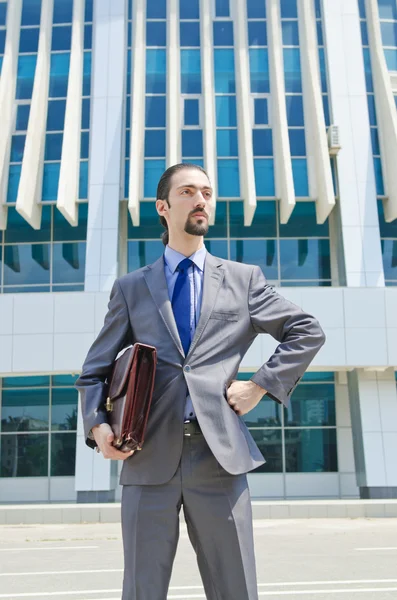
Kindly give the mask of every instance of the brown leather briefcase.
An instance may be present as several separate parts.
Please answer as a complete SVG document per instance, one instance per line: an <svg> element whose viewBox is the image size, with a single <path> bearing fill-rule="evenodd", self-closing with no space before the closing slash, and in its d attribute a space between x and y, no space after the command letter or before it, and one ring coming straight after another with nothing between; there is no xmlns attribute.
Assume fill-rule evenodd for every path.
<svg viewBox="0 0 397 600"><path fill-rule="evenodd" d="M135 342L133 346L129 347L115 360L112 372L108 382L108 395L106 406L108 421L114 433L114 440L113 445L120 450L141 450L144 442L146 427L152 398L157 360L157 353L155 347Z"/></svg>

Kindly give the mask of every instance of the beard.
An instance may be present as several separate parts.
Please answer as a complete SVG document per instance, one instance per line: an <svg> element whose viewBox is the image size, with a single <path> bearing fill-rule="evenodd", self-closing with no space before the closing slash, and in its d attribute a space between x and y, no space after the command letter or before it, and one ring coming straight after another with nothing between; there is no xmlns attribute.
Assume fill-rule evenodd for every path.
<svg viewBox="0 0 397 600"><path fill-rule="evenodd" d="M192 235L199 236L205 236L208 232L209 226L209 222L204 215L203 218L202 216L203 222L199 223L195 218L191 217L186 220L184 231Z"/></svg>

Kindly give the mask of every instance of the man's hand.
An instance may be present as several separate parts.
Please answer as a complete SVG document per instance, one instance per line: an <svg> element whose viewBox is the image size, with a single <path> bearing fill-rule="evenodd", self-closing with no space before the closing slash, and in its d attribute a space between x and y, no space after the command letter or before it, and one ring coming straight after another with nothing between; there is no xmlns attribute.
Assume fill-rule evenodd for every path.
<svg viewBox="0 0 397 600"><path fill-rule="evenodd" d="M266 391L254 382L252 380L246 381L233 380L226 392L227 398L229 404L237 414L241 416L246 414L254 408L260 401Z"/></svg>
<svg viewBox="0 0 397 600"><path fill-rule="evenodd" d="M124 460L128 458L134 454L134 451L121 451L115 448L112 444L114 438L114 434L109 424L103 423L92 428L92 432L95 440L98 446L104 457L104 458L116 460Z"/></svg>

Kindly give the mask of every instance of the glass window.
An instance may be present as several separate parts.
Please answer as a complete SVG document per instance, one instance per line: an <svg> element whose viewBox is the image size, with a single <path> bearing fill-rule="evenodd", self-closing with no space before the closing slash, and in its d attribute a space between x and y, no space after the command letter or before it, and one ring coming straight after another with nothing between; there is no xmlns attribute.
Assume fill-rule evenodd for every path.
<svg viewBox="0 0 397 600"><path fill-rule="evenodd" d="M303 100L302 96L295 96L286 96L286 103L288 126L304 126Z"/></svg>
<svg viewBox="0 0 397 600"><path fill-rule="evenodd" d="M166 51L158 49L148 49L146 52L146 93L166 93Z"/></svg>
<svg viewBox="0 0 397 600"><path fill-rule="evenodd" d="M387 223L384 217L384 211L383 202L380 198L377 201L379 220L381 237L388 238L393 238L393 237L397 239L397 218L391 222Z"/></svg>
<svg viewBox="0 0 397 600"><path fill-rule="evenodd" d="M280 224L280 237L329 237L329 225L327 220L321 225L316 222L316 203L311 201L309 202L297 202L287 224Z"/></svg>
<svg viewBox="0 0 397 600"><path fill-rule="evenodd" d="M256 125L264 125L268 124L268 102L266 98L254 98L254 119Z"/></svg>
<svg viewBox="0 0 397 600"><path fill-rule="evenodd" d="M362 42L363 46L368 46L369 44L368 34L367 25L365 21L360 21L361 30Z"/></svg>
<svg viewBox="0 0 397 600"><path fill-rule="evenodd" d="M216 204L216 210L215 221L214 225L210 225L208 233L205 239L205 242L209 238L216 238L221 237L225 238L227 235L227 203L219 200ZM227 240L223 240L226 244L226 254L221 254L227 259ZM217 252L221 251L219 245L217 248ZM219 253L218 256L222 256Z"/></svg>
<svg viewBox="0 0 397 600"><path fill-rule="evenodd" d="M81 135L81 143L80 158L83 159L88 159L89 151L89 132L82 132Z"/></svg>
<svg viewBox="0 0 397 600"><path fill-rule="evenodd" d="M330 124L330 117L329 104L329 100L327 95L323 95L322 97L323 101L323 105L324 117L326 125L327 126L331 125Z"/></svg>
<svg viewBox="0 0 397 600"><path fill-rule="evenodd" d="M363 48L364 64L365 70L366 88L368 93L372 92L374 91L373 87L372 72L370 59L369 48Z"/></svg>
<svg viewBox="0 0 397 600"><path fill-rule="evenodd" d="M205 246L208 251L215 256L228 260L228 245L227 240L208 240L208 234L205 239Z"/></svg>
<svg viewBox="0 0 397 600"><path fill-rule="evenodd" d="M267 36L266 21L253 21L248 23L248 32L249 46L267 46Z"/></svg>
<svg viewBox="0 0 397 600"><path fill-rule="evenodd" d="M180 0L180 19L199 19L200 15L199 6L199 0Z"/></svg>
<svg viewBox="0 0 397 600"><path fill-rule="evenodd" d="M234 42L233 33L233 25L232 21L214 21L213 26L214 46L233 46Z"/></svg>
<svg viewBox="0 0 397 600"><path fill-rule="evenodd" d="M273 154L272 129L253 129L253 148L254 156L272 156Z"/></svg>
<svg viewBox="0 0 397 600"><path fill-rule="evenodd" d="M46 133L45 156L45 160L51 161L54 160L61 160L62 149L63 133Z"/></svg>
<svg viewBox="0 0 397 600"><path fill-rule="evenodd" d="M297 48L286 48L283 51L284 61L285 88L286 92L297 93L301 93L302 91L301 69L300 60L300 50Z"/></svg>
<svg viewBox="0 0 397 600"><path fill-rule="evenodd" d="M166 96L146 96L146 112L145 123L146 127L166 127Z"/></svg>
<svg viewBox="0 0 397 600"><path fill-rule="evenodd" d="M247 12L248 18L266 18L266 3L261 0L247 0Z"/></svg>
<svg viewBox="0 0 397 600"><path fill-rule="evenodd" d="M50 244L22 244L18 245L6 245L4 248L4 285L10 285L43 284L50 282Z"/></svg>
<svg viewBox="0 0 397 600"><path fill-rule="evenodd" d="M166 6L166 0L147 0L147 19L165 19L167 15Z"/></svg>
<svg viewBox="0 0 397 600"><path fill-rule="evenodd" d="M20 35L19 52L22 53L32 53L37 52L38 48L39 32L39 28L30 28L26 29L22 28L20 31Z"/></svg>
<svg viewBox="0 0 397 600"><path fill-rule="evenodd" d="M92 22L93 20L93 0L85 0L85 21L88 22Z"/></svg>
<svg viewBox="0 0 397 600"><path fill-rule="evenodd" d="M85 25L84 30L84 49L92 49L92 25Z"/></svg>
<svg viewBox="0 0 397 600"><path fill-rule="evenodd" d="M58 434L51 434L51 476L74 476L75 472L76 442L76 433L66 433Z"/></svg>
<svg viewBox="0 0 397 600"><path fill-rule="evenodd" d="M200 122L199 111L199 99L184 99L184 126L199 126Z"/></svg>
<svg viewBox="0 0 397 600"><path fill-rule="evenodd" d="M321 21L317 21L317 28L316 26L317 32L317 42L319 46L323 46L324 44L323 34L322 25Z"/></svg>
<svg viewBox="0 0 397 600"><path fill-rule="evenodd" d="M60 167L60 163L48 163L44 164L43 175L42 200L45 201L52 201L57 199L57 194L58 190Z"/></svg>
<svg viewBox="0 0 397 600"><path fill-rule="evenodd" d="M35 70L36 67L37 55L21 55L18 59L17 85L16 94L16 99L30 99L32 95L33 86Z"/></svg>
<svg viewBox="0 0 397 600"><path fill-rule="evenodd" d="M90 51L86 51L88 52L84 52L83 67L83 88L82 92L83 96L89 96L91 92L91 65L92 55Z"/></svg>
<svg viewBox="0 0 397 600"><path fill-rule="evenodd" d="M386 280L397 280L397 240L381 240L382 253L384 269L385 277Z"/></svg>
<svg viewBox="0 0 397 600"><path fill-rule="evenodd" d="M299 197L309 197L308 179L307 164L307 160L298 158L296 159L292 159L292 165L294 184L295 191L295 195Z"/></svg>
<svg viewBox="0 0 397 600"><path fill-rule="evenodd" d="M281 427L281 414L280 405L273 401L268 396L264 396L256 407L244 416L244 420L248 428L249 427ZM240 380L240 373L238 378Z"/></svg>
<svg viewBox="0 0 397 600"><path fill-rule="evenodd" d="M53 253L53 283L77 283L84 282L85 265L86 243L84 242L76 242L74 243L54 243L52 247Z"/></svg>
<svg viewBox="0 0 397 600"><path fill-rule="evenodd" d="M8 184L7 195L7 203L12 203L16 202L17 198L18 191L21 172L21 164L17 165L10 165L9 170Z"/></svg>
<svg viewBox="0 0 397 600"><path fill-rule="evenodd" d="M0 5L0 26L5 26L6 24L7 3L8 2L1 2Z"/></svg>
<svg viewBox="0 0 397 600"><path fill-rule="evenodd" d="M165 156L166 148L166 134L165 130L146 130L145 135L145 157L161 157Z"/></svg>
<svg viewBox="0 0 397 600"><path fill-rule="evenodd" d="M1 448L0 477L42 477L48 475L48 434L24 434L20 435L14 434L12 435L2 435L0 440Z"/></svg>
<svg viewBox="0 0 397 600"><path fill-rule="evenodd" d="M16 131L27 131L30 109L30 105L27 104L17 105L16 129Z"/></svg>
<svg viewBox="0 0 397 600"><path fill-rule="evenodd" d="M276 201L262 201L258 200L251 226L247 227L244 226L244 205L242 201L230 202L229 206L230 214L230 237L242 237L246 238L253 237L260 237L271 238L277 236Z"/></svg>
<svg viewBox="0 0 397 600"><path fill-rule="evenodd" d="M384 191L383 176L381 159L376 157L372 160L374 160L374 164L375 174L376 183L377 195L384 195Z"/></svg>
<svg viewBox="0 0 397 600"><path fill-rule="evenodd" d="M64 125L66 105L66 100L51 100L48 102L47 125L47 131L61 131L64 129Z"/></svg>
<svg viewBox="0 0 397 600"><path fill-rule="evenodd" d="M237 126L237 119L236 96L216 96L216 127L233 127Z"/></svg>
<svg viewBox="0 0 397 600"><path fill-rule="evenodd" d="M286 472L337 472L338 469L337 464L336 429L295 429L291 430L287 429L285 435Z"/></svg>
<svg viewBox="0 0 397 600"><path fill-rule="evenodd" d="M78 206L78 225L75 227L70 225L68 221L65 219L60 211L54 208L54 226L53 237L54 241L84 241L86 238L87 230L88 208L88 203L80 203Z"/></svg>
<svg viewBox="0 0 397 600"><path fill-rule="evenodd" d="M131 219L128 219L128 239L152 239L159 240L164 229L159 220L159 216L156 209L155 202L140 202L140 226L133 226Z"/></svg>
<svg viewBox="0 0 397 600"><path fill-rule="evenodd" d="M291 156L306 156L305 133L304 129L289 129L289 137Z"/></svg>
<svg viewBox="0 0 397 600"><path fill-rule="evenodd" d="M38 230L33 229L23 217L18 213L14 207L8 207L8 215L7 228L5 232L5 243L26 242L37 242L50 241L51 237L51 206L43 206L42 213L41 228Z"/></svg>
<svg viewBox="0 0 397 600"><path fill-rule="evenodd" d="M27 25L39 25L40 23L41 4L41 0L23 0L22 12L21 23L22 26Z"/></svg>
<svg viewBox="0 0 397 600"><path fill-rule="evenodd" d="M235 93L236 89L235 78L234 55L234 49L215 49L214 52L215 87L215 93Z"/></svg>
<svg viewBox="0 0 397 600"><path fill-rule="evenodd" d="M67 92L70 57L70 53L60 53L58 54L52 54L51 57L50 78L49 91L49 98L60 97L66 97Z"/></svg>
<svg viewBox="0 0 397 600"><path fill-rule="evenodd" d="M282 434L281 429L267 429L252 429L250 432L259 449L266 458L266 463L252 471L252 473L279 473L283 471L282 448Z"/></svg>
<svg viewBox="0 0 397 600"><path fill-rule="evenodd" d="M239 163L237 159L220 159L218 162L218 193L220 197L240 197Z"/></svg>
<svg viewBox="0 0 397 600"><path fill-rule="evenodd" d="M329 240L305 239L296 240L288 239L280 239L280 246L281 279L285 280L306 280L331 279L330 266L330 255Z"/></svg>
<svg viewBox="0 0 397 600"><path fill-rule="evenodd" d="M281 0L281 17L282 19L289 18L298 18L297 7L297 0Z"/></svg>
<svg viewBox="0 0 397 600"><path fill-rule="evenodd" d="M266 197L271 197L275 196L274 164L273 159L257 158L254 161L255 180L256 186L256 192L257 196Z"/></svg>
<svg viewBox="0 0 397 600"><path fill-rule="evenodd" d="M377 125L376 115L376 111L374 95L370 94L368 96L367 94L367 99L369 115L370 124L373 125Z"/></svg>
<svg viewBox="0 0 397 600"><path fill-rule="evenodd" d="M2 385L3 389L8 388L41 387L49 387L50 383L50 379L49 376L29 376L27 377L7 377L2 379Z"/></svg>
<svg viewBox="0 0 397 600"><path fill-rule="evenodd" d="M278 279L278 264L276 240L230 240L230 259L239 262L247 264L254 264L260 266L267 279L272 280Z"/></svg>
<svg viewBox="0 0 397 600"><path fill-rule="evenodd" d="M166 168L165 165L165 160L144 160L144 198L156 198L157 185L160 178Z"/></svg>
<svg viewBox="0 0 397 600"><path fill-rule="evenodd" d="M229 17L230 13L229 0L216 0L216 17Z"/></svg>
<svg viewBox="0 0 397 600"><path fill-rule="evenodd" d="M314 384L301 384L296 387L291 396L291 402L288 408L284 408L284 420L285 426L291 427L292 426L336 426L335 400L335 388L333 383L329 384L325 383L313 385Z"/></svg>
<svg viewBox="0 0 397 600"><path fill-rule="evenodd" d="M372 150L374 155L380 155L380 149L378 133L377 128L371 127L370 130L371 134Z"/></svg>
<svg viewBox="0 0 397 600"><path fill-rule="evenodd" d="M380 19L390 19L397 20L397 6L395 0L378 0L379 15Z"/></svg>
<svg viewBox="0 0 397 600"><path fill-rule="evenodd" d="M146 24L146 45L159 47L166 46L166 22L152 22L148 21Z"/></svg>
<svg viewBox="0 0 397 600"><path fill-rule="evenodd" d="M325 53L324 48L319 48L319 61L320 71L322 90L323 93L327 93L327 77L325 61Z"/></svg>
<svg viewBox="0 0 397 600"><path fill-rule="evenodd" d="M191 130L182 130L182 156L186 158L191 157L198 157L203 156L203 139L202 130L197 129Z"/></svg>
<svg viewBox="0 0 397 600"><path fill-rule="evenodd" d="M86 98L82 100L82 126L81 124L82 129L89 129L90 125L90 98Z"/></svg>
<svg viewBox="0 0 397 600"><path fill-rule="evenodd" d="M55 23L71 23L73 15L73 0L54 0L54 4L53 21Z"/></svg>
<svg viewBox="0 0 397 600"><path fill-rule="evenodd" d="M79 199L83 200L88 198L88 161L80 161L79 194Z"/></svg>
<svg viewBox="0 0 397 600"><path fill-rule="evenodd" d="M181 94L201 94L201 65L200 50L181 50Z"/></svg>
<svg viewBox="0 0 397 600"><path fill-rule="evenodd" d="M249 48L250 66L251 93L269 93L270 91L269 69L268 58L268 53L267 49L261 48L259 49Z"/></svg>
<svg viewBox="0 0 397 600"><path fill-rule="evenodd" d="M238 137L236 129L223 129L221 130L217 130L217 153L218 157L234 157L238 156Z"/></svg>
<svg viewBox="0 0 397 600"><path fill-rule="evenodd" d="M39 389L32 389L13 389L3 390L2 395L1 426L1 431L3 432L48 430L49 410L49 388Z"/></svg>
<svg viewBox="0 0 397 600"><path fill-rule="evenodd" d="M388 69L390 71L397 71L397 49L393 49L391 50L385 49L384 52Z"/></svg>
<svg viewBox="0 0 397 600"><path fill-rule="evenodd" d="M26 135L12 135L11 151L10 158L11 162L21 162L23 157Z"/></svg>
<svg viewBox="0 0 397 600"><path fill-rule="evenodd" d="M5 44L6 31L4 29L0 29L0 55L3 54L4 54ZM0 68L1 70L1 66L0 64Z"/></svg>
<svg viewBox="0 0 397 600"><path fill-rule="evenodd" d="M299 40L298 21L282 21L282 35L283 45L288 46L299 46Z"/></svg>
<svg viewBox="0 0 397 600"><path fill-rule="evenodd" d="M180 47L195 47L200 46L200 26L199 22L180 22Z"/></svg>
<svg viewBox="0 0 397 600"><path fill-rule="evenodd" d="M69 50L71 49L71 43L72 27L68 25L69 26L65 26L53 27L52 32L52 51L56 51Z"/></svg>
<svg viewBox="0 0 397 600"><path fill-rule="evenodd" d="M128 241L128 272L136 270L154 262L163 254L164 250L163 242L161 240L157 241Z"/></svg>

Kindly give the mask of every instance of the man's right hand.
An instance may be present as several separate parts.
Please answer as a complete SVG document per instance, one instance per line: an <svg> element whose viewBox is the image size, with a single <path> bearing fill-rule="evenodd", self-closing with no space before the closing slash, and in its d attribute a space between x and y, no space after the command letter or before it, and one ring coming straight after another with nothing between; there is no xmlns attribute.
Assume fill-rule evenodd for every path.
<svg viewBox="0 0 397 600"><path fill-rule="evenodd" d="M92 432L95 440L99 448L103 455L107 459L120 460L124 460L128 458L134 454L134 451L121 451L113 446L114 434L108 422L92 427Z"/></svg>

